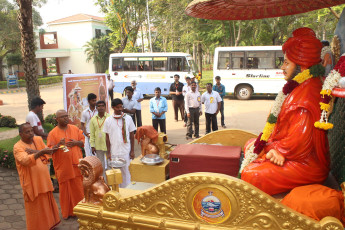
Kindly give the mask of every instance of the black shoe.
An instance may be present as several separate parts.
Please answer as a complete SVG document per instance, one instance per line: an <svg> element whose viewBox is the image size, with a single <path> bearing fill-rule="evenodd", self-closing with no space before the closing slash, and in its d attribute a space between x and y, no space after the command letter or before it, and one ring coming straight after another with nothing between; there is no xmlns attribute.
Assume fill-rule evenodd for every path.
<svg viewBox="0 0 345 230"><path fill-rule="evenodd" d="M200 136L198 135L193 136L196 138L200 138Z"/></svg>
<svg viewBox="0 0 345 230"><path fill-rule="evenodd" d="M193 138L189 136L186 136L186 140L189 140Z"/></svg>

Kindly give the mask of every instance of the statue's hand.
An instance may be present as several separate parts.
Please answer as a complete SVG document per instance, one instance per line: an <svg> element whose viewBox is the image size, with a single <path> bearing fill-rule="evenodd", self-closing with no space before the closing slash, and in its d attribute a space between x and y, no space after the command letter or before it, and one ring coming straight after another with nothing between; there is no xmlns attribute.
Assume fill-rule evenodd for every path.
<svg viewBox="0 0 345 230"><path fill-rule="evenodd" d="M285 159L285 157L277 151L273 149L269 151L266 155L266 159L270 160L273 163L279 166L283 166Z"/></svg>

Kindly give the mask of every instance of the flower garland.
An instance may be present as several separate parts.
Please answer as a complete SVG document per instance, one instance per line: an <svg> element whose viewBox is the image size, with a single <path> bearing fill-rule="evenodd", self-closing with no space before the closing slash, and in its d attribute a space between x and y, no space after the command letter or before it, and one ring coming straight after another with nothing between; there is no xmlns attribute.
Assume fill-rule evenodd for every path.
<svg viewBox="0 0 345 230"><path fill-rule="evenodd" d="M319 64L311 67L305 70L297 75L291 80L287 81L282 90L278 93L262 133L258 137L255 142L247 151L241 165L240 174L246 166L256 159L265 146L274 129L278 117L281 110L282 105L287 96L298 86L302 83L311 78L316 77L323 76L324 72L324 67Z"/></svg>
<svg viewBox="0 0 345 230"><path fill-rule="evenodd" d="M345 54L343 54L333 69L328 75L324 82L322 89L320 93L321 94L321 98L320 107L322 111L320 120L314 123L314 126L319 129L328 130L333 128L333 124L329 123L327 117L327 113L329 112L331 105L330 106L332 97L331 95L332 89L338 85L340 79L344 76L345 76Z"/></svg>

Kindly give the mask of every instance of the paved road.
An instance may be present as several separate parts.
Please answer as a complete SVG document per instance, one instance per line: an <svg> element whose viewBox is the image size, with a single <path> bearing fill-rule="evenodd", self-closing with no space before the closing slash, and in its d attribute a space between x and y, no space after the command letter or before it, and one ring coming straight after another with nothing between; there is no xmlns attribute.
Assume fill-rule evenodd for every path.
<svg viewBox="0 0 345 230"><path fill-rule="evenodd" d="M22 192L19 182L17 171L0 167L0 229L25 229L25 213ZM225 122L228 128L235 129L243 129L257 134L261 132L265 123L269 110L273 103L273 99L267 100L260 98L246 101L242 101L226 98L225 101ZM5 103L0 108L0 113L4 115L9 115L13 116L17 119L17 123L20 124L24 122L28 111L27 104L27 96L25 92L19 92L11 94L0 94L0 98ZM168 100L167 127L168 142L176 144L188 143L185 138L186 129L183 125L182 121L175 122L173 112L171 100ZM44 114L47 115L55 112L59 109L63 109L63 94L62 85L41 89L41 96L47 103L44 108ZM149 112L149 100L145 99L142 104L143 125L151 125L151 116ZM70 219L66 221L63 220L57 229L65 230L78 228L78 224L76 219ZM203 115L200 121L200 133L202 136L205 132L205 120ZM18 132L13 130L7 133L0 133L0 136L7 137L16 136ZM140 154L140 147L136 144L135 151L136 155ZM54 194L56 201L59 202L58 194ZM120 94L116 94L115 97L120 97ZM218 119L220 124L220 115Z"/></svg>
<svg viewBox="0 0 345 230"><path fill-rule="evenodd" d="M8 230L17 229L26 229L26 223L24 203L21 186L19 181L18 174L16 170L3 168L0 167L0 229L10 229ZM58 204L61 222L56 229L59 230L73 230L78 229L79 225L77 222L76 218L71 218L67 220L63 220L60 210L60 206L58 197L59 193L54 193L54 197Z"/></svg>

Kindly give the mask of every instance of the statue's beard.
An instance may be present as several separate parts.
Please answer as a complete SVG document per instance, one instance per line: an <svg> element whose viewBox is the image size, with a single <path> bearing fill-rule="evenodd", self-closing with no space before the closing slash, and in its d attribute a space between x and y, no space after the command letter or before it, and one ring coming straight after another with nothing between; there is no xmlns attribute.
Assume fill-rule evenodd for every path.
<svg viewBox="0 0 345 230"><path fill-rule="evenodd" d="M301 73L301 66L300 65L296 65L295 71L294 72L289 80L291 80L300 73Z"/></svg>

